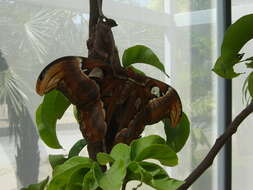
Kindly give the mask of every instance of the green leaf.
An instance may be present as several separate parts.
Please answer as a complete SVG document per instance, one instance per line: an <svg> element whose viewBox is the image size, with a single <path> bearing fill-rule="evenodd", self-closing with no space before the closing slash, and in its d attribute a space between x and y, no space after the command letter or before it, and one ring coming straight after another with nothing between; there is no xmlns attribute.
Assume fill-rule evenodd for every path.
<svg viewBox="0 0 253 190"><path fill-rule="evenodd" d="M145 73L138 69L132 66L127 67L131 69L134 71L134 72L139 74L145 76Z"/></svg>
<svg viewBox="0 0 253 190"><path fill-rule="evenodd" d="M166 135L167 140L167 144L176 152L179 152L183 147L187 141L190 131L190 123L185 113L183 113L181 119L181 120L178 125L174 128L175 127L171 127L169 120L167 120L167 119L163 121L164 123L164 128Z"/></svg>
<svg viewBox="0 0 253 190"><path fill-rule="evenodd" d="M160 179L165 177L169 177L166 171L160 166L156 164L149 162L145 162L141 161L143 162L132 162L130 165L129 163L128 172L131 171L131 175L129 177L129 173L127 173L127 180L138 180L146 183L154 178L156 179ZM134 172L134 176L133 174Z"/></svg>
<svg viewBox="0 0 253 190"><path fill-rule="evenodd" d="M157 68L161 71L168 76L165 71L164 65L161 63L157 55L149 48L143 45L136 45L125 50L123 54L122 61L123 67L127 68L128 67L132 66L132 64L138 63L142 63L146 64L151 65Z"/></svg>
<svg viewBox="0 0 253 190"><path fill-rule="evenodd" d="M103 153L99 152L101 153L98 153L96 158L97 158L98 163L102 165L107 165L105 164L110 163L114 162L114 160L109 154Z"/></svg>
<svg viewBox="0 0 253 190"><path fill-rule="evenodd" d="M179 188L183 183L184 185L184 181L176 180L178 179L169 178L166 178L162 179L157 179L152 181L152 183L150 183L150 187L151 186L158 190L175 190Z"/></svg>
<svg viewBox="0 0 253 190"><path fill-rule="evenodd" d="M101 168L97 162L94 162L92 166L92 169L91 170L95 178L96 183L99 184L99 180L105 175L102 171Z"/></svg>
<svg viewBox="0 0 253 190"><path fill-rule="evenodd" d="M44 190L49 180L49 177L47 177L47 178L40 182L41 183L36 184L32 184L30 185L26 188L22 188L21 190Z"/></svg>
<svg viewBox="0 0 253 190"><path fill-rule="evenodd" d="M147 159L155 159L160 161L162 165L170 166L174 166L178 164L178 159L176 153L165 143L164 139L160 137L155 135L151 135L134 141L131 144L131 160L137 161L141 161Z"/></svg>
<svg viewBox="0 0 253 190"><path fill-rule="evenodd" d="M253 73L252 71L244 82L242 90L243 94L243 100L245 100L248 105L252 100L253 96Z"/></svg>
<svg viewBox="0 0 253 190"><path fill-rule="evenodd" d="M93 161L88 158L82 157L73 157L65 162L65 163L56 167L53 172L53 177L49 185L47 190L61 190L65 188L66 188L68 182L73 174L77 171L81 169L88 169L92 166L93 162ZM87 171L88 173L88 170ZM85 176L85 173L84 174Z"/></svg>
<svg viewBox="0 0 253 190"><path fill-rule="evenodd" d="M97 179L99 186L104 190L120 190L121 187L126 174L126 165L124 161L122 160L116 160L113 164L110 169L106 171L102 176L100 173L100 175Z"/></svg>
<svg viewBox="0 0 253 190"><path fill-rule="evenodd" d="M130 162L130 155L131 149L128 145L124 144L120 144L122 143L115 145L112 150L110 154L113 159L116 160L122 160L124 161L126 165Z"/></svg>
<svg viewBox="0 0 253 190"><path fill-rule="evenodd" d="M83 186L82 190L96 190L98 186L94 173L94 168L93 168L84 176L83 181Z"/></svg>
<svg viewBox="0 0 253 190"><path fill-rule="evenodd" d="M243 56L243 54L239 54L240 51L245 44L253 38L253 13L242 17L229 27L225 33L224 38L221 49L221 55L216 62L213 71L217 73L219 75L225 78L229 78L230 79L240 75L240 73L235 73L233 68L235 64L239 63Z"/></svg>
<svg viewBox="0 0 253 190"><path fill-rule="evenodd" d="M124 144L118 144L113 147L113 148L110 154L110 155L103 153L98 153L97 158L98 162L102 165L104 165L108 163L108 162L113 163L109 170L102 174L100 170L98 170L98 174L100 171L100 173L97 178L98 183L100 187L105 190L119 190L123 183L123 180L126 174L126 169L128 165L130 162L130 148L128 145Z"/></svg>
<svg viewBox="0 0 253 190"><path fill-rule="evenodd" d="M81 139L75 143L70 150L68 156L68 158L71 158L75 156L78 156L82 149L87 145L87 141L85 139Z"/></svg>
<svg viewBox="0 0 253 190"><path fill-rule="evenodd" d="M169 177L166 171L160 166L154 163L147 162L143 162L143 161L139 163L140 166L153 177L157 179L167 177Z"/></svg>
<svg viewBox="0 0 253 190"><path fill-rule="evenodd" d="M253 61L246 63L247 68L251 68L252 70L253 66Z"/></svg>
<svg viewBox="0 0 253 190"><path fill-rule="evenodd" d="M67 108L69 107L70 103L68 99L60 92L56 90L54 90L45 95L42 103L38 108L36 112L36 122L39 132L39 134L41 138L49 147L57 149L62 148L60 144L56 135L56 125L57 119L60 119L63 115Z"/></svg>
<svg viewBox="0 0 253 190"><path fill-rule="evenodd" d="M76 168L80 169L81 168L90 168L93 163L94 162L90 159L86 157L81 157L78 156L74 157L65 162L64 164L56 167L53 172L53 177L56 177L68 172Z"/></svg>
<svg viewBox="0 0 253 190"><path fill-rule="evenodd" d="M240 75L240 73L235 73L235 70L234 72L233 66L238 62L236 61L231 62L231 65L227 65L224 63L224 59L223 57L219 57L216 62L214 68L212 69L215 73L224 78L225 78L229 79L234 78Z"/></svg>
<svg viewBox="0 0 253 190"><path fill-rule="evenodd" d="M135 161L141 161L147 159L154 159L159 160L161 164L168 166L174 166L178 164L178 158L175 152L166 144L159 144L155 145L151 145L143 150L135 159Z"/></svg>
<svg viewBox="0 0 253 190"><path fill-rule="evenodd" d="M249 103L249 99L252 99L248 97L248 76L247 79L244 81L242 89L243 97L242 98L243 102L246 101L247 105Z"/></svg>
<svg viewBox="0 0 253 190"><path fill-rule="evenodd" d="M66 159L64 155L49 155L49 160L50 164L53 169L57 166L63 164L66 160L67 162L67 157Z"/></svg>
<svg viewBox="0 0 253 190"><path fill-rule="evenodd" d="M248 90L252 98L253 98L253 72L251 72L251 73L248 77Z"/></svg>
<svg viewBox="0 0 253 190"><path fill-rule="evenodd" d="M80 152L87 144L86 140L84 139L80 139L82 140L77 141L72 147L70 150L69 155L68 153L68 158L65 157L65 155L49 155L49 160L50 164L53 169L57 166L62 164L69 159L75 156L78 156Z"/></svg>
<svg viewBox="0 0 253 190"><path fill-rule="evenodd" d="M69 180L65 189L63 190L82 190L83 183L83 179L84 177L87 173L87 169L80 169L76 171L75 171L71 176Z"/></svg>
<svg viewBox="0 0 253 190"><path fill-rule="evenodd" d="M126 178L129 181L133 180L137 180L143 182L148 185L158 190L175 190L185 182L181 181L169 177L166 171L160 166L156 164L148 162L142 162L136 163L138 162L134 162L129 165Z"/></svg>
<svg viewBox="0 0 253 190"><path fill-rule="evenodd" d="M127 182L132 180L136 180L147 183L147 182L152 180L152 178L153 178L151 173L147 172L140 166L140 162L131 162L128 167L126 178Z"/></svg>
<svg viewBox="0 0 253 190"><path fill-rule="evenodd" d="M141 153L144 149L149 147L150 145L157 144L165 144L165 140L161 137L156 135L149 135L151 136L144 137L133 141L130 146L131 148L131 160L135 160Z"/></svg>

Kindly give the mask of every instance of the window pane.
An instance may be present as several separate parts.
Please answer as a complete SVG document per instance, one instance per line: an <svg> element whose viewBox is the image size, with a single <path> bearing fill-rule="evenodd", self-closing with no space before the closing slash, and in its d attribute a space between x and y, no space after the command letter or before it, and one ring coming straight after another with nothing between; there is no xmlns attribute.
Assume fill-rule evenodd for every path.
<svg viewBox="0 0 253 190"><path fill-rule="evenodd" d="M163 11L164 5L164 0L112 0L119 3L120 3L131 5L133 6L145 8L156 11Z"/></svg>
<svg viewBox="0 0 253 190"><path fill-rule="evenodd" d="M217 134L216 99L217 89L215 74L211 72L212 64L217 56L216 52L217 44L216 45L217 38L216 33L217 29L216 22L216 9L210 9L216 6L215 1L173 1L173 9L175 22L174 29L171 24L168 30L172 29L173 31L169 33L169 37L171 45L172 65L171 64L172 78L172 83L175 83L176 88L179 89L183 102L185 112L189 115L191 122L191 131L190 138L186 146L180 154L180 164L172 170L174 175L177 176L187 177L198 165L203 159L213 144ZM210 189L217 189L217 171L215 165L207 171L199 180L195 182L191 189L195 190ZM183 13L176 13L178 12L185 12Z"/></svg>
<svg viewBox="0 0 253 190"><path fill-rule="evenodd" d="M194 11L210 9L215 7L214 2L213 0L204 0L206 1L200 0L178 0L176 1L175 2L175 11L178 12L183 12Z"/></svg>
<svg viewBox="0 0 253 190"><path fill-rule="evenodd" d="M252 114L243 122L237 132L233 137L232 152L233 163L232 166L232 186L234 190L241 189L247 190L251 190L253 185L252 179L253 161L253 151L251 147L252 135L253 131L252 127L253 119ZM242 87L246 78L250 72L250 70L246 68L243 64L238 64L235 71L242 72L246 72L246 73L233 80L233 117L235 117L240 111L246 107L246 101L242 101L244 100ZM252 14L253 6L252 1L248 0L233 0L233 7L232 11L233 17L233 21L235 21L242 16L248 14ZM252 56L252 51L253 45L252 40L240 51L246 53L244 58Z"/></svg>

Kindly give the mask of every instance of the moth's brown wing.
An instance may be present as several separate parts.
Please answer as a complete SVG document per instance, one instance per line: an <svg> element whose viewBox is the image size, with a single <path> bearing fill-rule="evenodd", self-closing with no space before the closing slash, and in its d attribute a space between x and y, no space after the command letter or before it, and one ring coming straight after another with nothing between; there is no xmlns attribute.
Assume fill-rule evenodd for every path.
<svg viewBox="0 0 253 190"><path fill-rule="evenodd" d="M163 82L150 78L150 80L146 83L146 87L151 91L154 87L158 87L159 91L159 97L152 100L151 100L147 106L147 109L151 110L150 116L151 120L149 123L151 124L166 118L169 118L171 123L172 127L176 127L179 122L180 122L182 115L182 104L179 96L177 92L174 88L167 84Z"/></svg>
<svg viewBox="0 0 253 190"><path fill-rule="evenodd" d="M82 132L83 136L91 142L95 142L103 140L103 139L105 136L107 128L107 126L105 122L105 112L104 110L102 101L98 101L94 103L87 106L81 107L78 108L80 124L80 129Z"/></svg>
<svg viewBox="0 0 253 190"><path fill-rule="evenodd" d="M105 144L104 144L107 131L107 125L105 121L105 112L104 110L102 101L97 101L96 103L83 107L79 107L78 110L79 121L80 130L85 138L88 142L88 151L90 158L94 159L95 161L97 153L101 152L105 152Z"/></svg>
<svg viewBox="0 0 253 190"><path fill-rule="evenodd" d="M175 89L168 85L162 82L152 79L150 79L146 84L146 90L141 92L140 92L139 96L143 96L142 93L151 93L152 87L158 87L160 91L161 96L156 98L150 99L145 106L140 109L139 111L130 122L128 126L120 131L116 136L115 143L125 143L129 144L133 140L139 137L139 135L143 132L145 125L150 125L158 122L165 118L169 118L173 127L176 127L180 120L182 115L182 108L181 101Z"/></svg>
<svg viewBox="0 0 253 190"><path fill-rule="evenodd" d="M107 128L105 121L105 115L102 102L100 98L100 91L99 87L96 82L90 79L82 70L85 64L90 64L93 62L97 64L95 60L90 59L82 57L64 57L56 60L48 65L41 73L37 81L36 90L39 95L42 95L54 89L60 90L70 101L72 104L76 105L80 116L80 128L84 136L89 143L102 142L106 134Z"/></svg>
<svg viewBox="0 0 253 190"><path fill-rule="evenodd" d="M76 105L80 105L89 103L92 101L97 101L99 98L99 89L96 83L87 76L82 70L83 65L90 60L88 58L80 57L68 56L70 57L63 57L54 61L47 66L43 70L39 76L36 86L36 90L39 95L43 95L54 89L58 89L67 97L68 97L72 104Z"/></svg>

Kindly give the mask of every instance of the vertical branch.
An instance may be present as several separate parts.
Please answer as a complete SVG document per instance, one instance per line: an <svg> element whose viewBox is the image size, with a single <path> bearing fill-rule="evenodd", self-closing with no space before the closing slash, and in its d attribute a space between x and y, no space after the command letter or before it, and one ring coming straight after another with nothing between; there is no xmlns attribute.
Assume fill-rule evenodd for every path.
<svg viewBox="0 0 253 190"><path fill-rule="evenodd" d="M100 1L100 2L102 6L102 0L90 0L89 3L90 1L90 11L89 26L89 36L90 38L95 31L95 27L98 20L99 14L99 8L98 1Z"/></svg>

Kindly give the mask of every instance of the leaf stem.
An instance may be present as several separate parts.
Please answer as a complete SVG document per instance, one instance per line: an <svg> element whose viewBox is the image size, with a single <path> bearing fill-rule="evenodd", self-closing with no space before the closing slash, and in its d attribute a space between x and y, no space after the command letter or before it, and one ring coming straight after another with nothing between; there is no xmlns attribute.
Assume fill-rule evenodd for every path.
<svg viewBox="0 0 253 190"><path fill-rule="evenodd" d="M127 181L125 180L123 181L122 190L126 190Z"/></svg>

